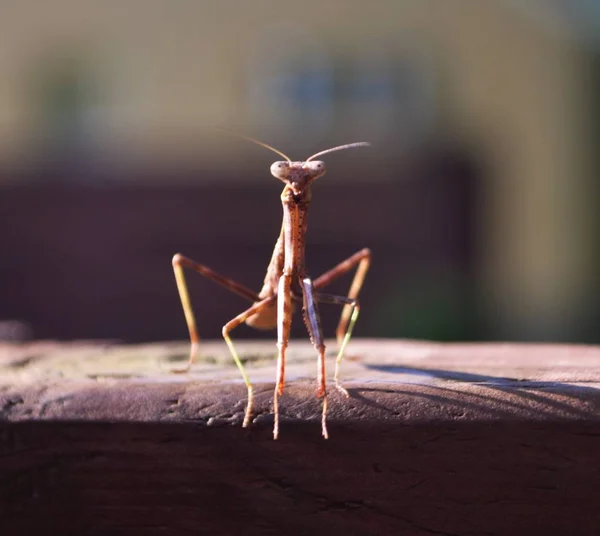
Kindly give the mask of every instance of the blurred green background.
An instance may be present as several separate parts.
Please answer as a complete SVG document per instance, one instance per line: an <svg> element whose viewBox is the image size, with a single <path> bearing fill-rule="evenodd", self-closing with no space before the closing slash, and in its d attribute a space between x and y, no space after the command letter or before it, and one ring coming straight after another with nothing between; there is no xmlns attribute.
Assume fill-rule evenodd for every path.
<svg viewBox="0 0 600 536"><path fill-rule="evenodd" d="M590 1L494 0L252 1L128 0L120 2L0 0L0 336L7 338L119 338L125 340L184 339L187 335L170 268L170 257L178 250L258 290L280 225L279 184L267 172L275 155L215 131L219 125L259 138L299 160L335 144L371 140L373 148L329 155L329 173L314 186L308 237L308 266L314 276L366 245L374 250L373 268L362 293L363 313L355 334L447 340L538 340L600 342L599 272L600 4ZM202 336L219 337L221 326L246 306L206 281L192 287ZM326 326L333 334L334 313L327 311Z"/></svg>

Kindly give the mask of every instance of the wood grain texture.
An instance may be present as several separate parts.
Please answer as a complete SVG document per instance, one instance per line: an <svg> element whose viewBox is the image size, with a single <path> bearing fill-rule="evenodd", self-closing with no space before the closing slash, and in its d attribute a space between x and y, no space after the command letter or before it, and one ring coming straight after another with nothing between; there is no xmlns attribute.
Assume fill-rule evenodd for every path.
<svg viewBox="0 0 600 536"><path fill-rule="evenodd" d="M330 441L320 438L320 406L315 394L316 358L309 344L293 341L290 347L289 384L282 399L281 439L271 440L274 342L239 344L257 388L255 419L250 429L241 429L246 391L220 342L204 344L204 359L187 375L170 375L164 368L184 362L187 345L178 343L132 346L91 343L11 345L0 346L0 534L280 534L549 535L600 533L600 514L596 506L600 497L600 349L596 347L540 345L447 345L415 342L356 340L350 348L351 359L342 374L352 397L347 400L332 392L330 407Z"/></svg>

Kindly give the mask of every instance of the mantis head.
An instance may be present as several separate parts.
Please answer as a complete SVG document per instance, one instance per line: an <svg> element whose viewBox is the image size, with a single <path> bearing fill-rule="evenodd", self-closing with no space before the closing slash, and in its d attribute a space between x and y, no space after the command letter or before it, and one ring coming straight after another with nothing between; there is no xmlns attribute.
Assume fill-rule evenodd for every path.
<svg viewBox="0 0 600 536"><path fill-rule="evenodd" d="M270 170L273 176L291 187L295 194L299 194L306 186L316 179L324 175L326 171L326 167L324 161L309 161L302 162L278 161L272 164Z"/></svg>
<svg viewBox="0 0 600 536"><path fill-rule="evenodd" d="M308 158L304 161L293 162L287 155L267 144L250 137L231 132L233 134L270 150L282 156L285 160L274 162L271 166L270 170L273 176L291 187L295 195L299 194L313 181L325 174L326 170L326 166L324 162L320 160L314 160L315 158L331 152L365 146L371 146L369 142L357 142L334 147L317 153Z"/></svg>
<svg viewBox="0 0 600 536"><path fill-rule="evenodd" d="M290 186L296 195L300 193L313 181L325 174L326 170L326 166L324 162L320 160L314 160L314 158L330 152L364 146L369 146L369 142L358 142L335 147L322 151L311 156L305 161L293 162L286 155L275 149L261 142L257 143L276 152L285 158L287 161L278 161L272 164L270 170L273 176Z"/></svg>

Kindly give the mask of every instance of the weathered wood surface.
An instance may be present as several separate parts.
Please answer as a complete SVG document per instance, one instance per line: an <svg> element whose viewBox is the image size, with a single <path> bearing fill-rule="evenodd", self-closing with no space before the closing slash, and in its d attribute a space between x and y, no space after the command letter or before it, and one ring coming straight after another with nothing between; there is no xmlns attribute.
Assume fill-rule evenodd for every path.
<svg viewBox="0 0 600 536"><path fill-rule="evenodd" d="M223 342L205 343L200 362L187 374L168 373L185 362L187 343L126 346L96 343L0 345L0 534L183 534L299 534L316 533L448 535L600 534L600 466L600 347L537 345L449 345L402 341L355 340L342 373L351 396L347 401L332 390L330 401L330 441L320 438L319 401L314 398L316 361L309 344L293 341L289 355L287 391L281 401L283 419L279 441L271 440L274 342L245 342L238 344L256 386L256 413L251 429L240 428L247 394Z"/></svg>

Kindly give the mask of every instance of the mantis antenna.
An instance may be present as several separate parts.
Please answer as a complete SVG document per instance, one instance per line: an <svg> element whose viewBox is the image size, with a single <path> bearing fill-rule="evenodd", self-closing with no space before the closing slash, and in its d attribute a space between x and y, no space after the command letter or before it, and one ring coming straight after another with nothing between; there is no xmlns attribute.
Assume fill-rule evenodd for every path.
<svg viewBox="0 0 600 536"><path fill-rule="evenodd" d="M344 145L331 148L317 153L308 158L305 162L308 162L315 158L328 153L341 150L364 146L370 146L370 142L357 142Z"/></svg>
<svg viewBox="0 0 600 536"><path fill-rule="evenodd" d="M282 152L271 146L265 143L251 137L226 129L222 128L218 128L218 130L228 133L232 135L251 142L258 145L270 150L281 156L291 163L292 162L290 158Z"/></svg>
<svg viewBox="0 0 600 536"><path fill-rule="evenodd" d="M251 142L272 151L286 159L290 163L292 162L291 158L282 152L268 144L260 141L256 139L225 128L217 127L218 130ZM357 142L334 147L317 153L308 158L305 162L308 162L317 157L336 151L365 146L370 146L370 142Z"/></svg>

